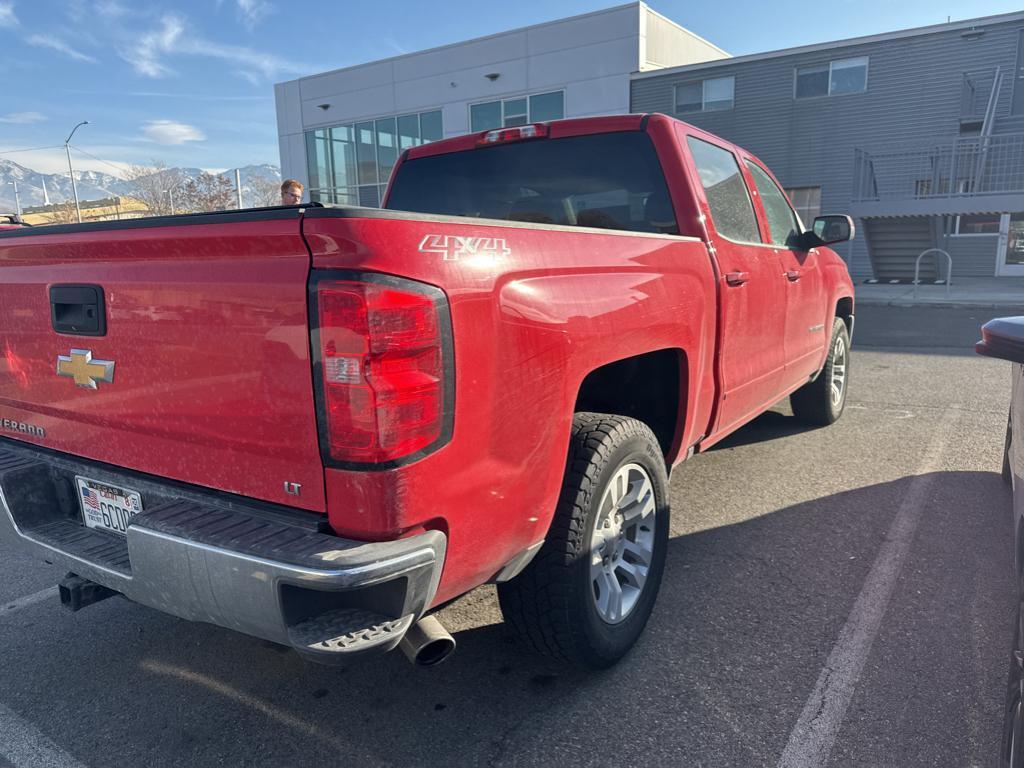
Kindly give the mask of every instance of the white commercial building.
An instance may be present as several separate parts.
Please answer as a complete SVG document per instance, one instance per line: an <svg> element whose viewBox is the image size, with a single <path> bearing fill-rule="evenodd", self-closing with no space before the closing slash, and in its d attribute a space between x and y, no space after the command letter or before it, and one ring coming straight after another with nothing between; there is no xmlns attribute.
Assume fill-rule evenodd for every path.
<svg viewBox="0 0 1024 768"><path fill-rule="evenodd" d="M638 2L618 7L285 82L275 86L282 175L306 183L311 200L376 206L400 151L418 144L474 131L563 118L630 112L630 74L728 57L727 53Z"/></svg>

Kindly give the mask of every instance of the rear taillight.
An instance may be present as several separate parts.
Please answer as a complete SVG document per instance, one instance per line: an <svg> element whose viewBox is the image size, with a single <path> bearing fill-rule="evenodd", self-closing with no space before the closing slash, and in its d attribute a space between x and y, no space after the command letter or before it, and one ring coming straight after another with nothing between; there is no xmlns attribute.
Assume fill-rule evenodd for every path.
<svg viewBox="0 0 1024 768"><path fill-rule="evenodd" d="M435 288L403 280L362 276L349 280L320 279L315 285L315 341L320 358L318 382L321 405L321 442L327 460L344 463L380 464L404 459L441 443L450 414L450 355L447 308L443 293Z"/></svg>

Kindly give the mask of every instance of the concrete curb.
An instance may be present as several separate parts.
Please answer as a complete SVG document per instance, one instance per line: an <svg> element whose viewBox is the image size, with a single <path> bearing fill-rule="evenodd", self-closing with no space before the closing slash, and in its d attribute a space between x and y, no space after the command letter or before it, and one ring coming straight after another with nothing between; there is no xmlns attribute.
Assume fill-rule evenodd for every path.
<svg viewBox="0 0 1024 768"><path fill-rule="evenodd" d="M907 308L931 307L949 309L954 308L987 309L1005 310L1019 314L1024 314L1024 300L1018 303L971 300L925 301L918 301L903 299L891 299L855 297L855 306L881 306Z"/></svg>

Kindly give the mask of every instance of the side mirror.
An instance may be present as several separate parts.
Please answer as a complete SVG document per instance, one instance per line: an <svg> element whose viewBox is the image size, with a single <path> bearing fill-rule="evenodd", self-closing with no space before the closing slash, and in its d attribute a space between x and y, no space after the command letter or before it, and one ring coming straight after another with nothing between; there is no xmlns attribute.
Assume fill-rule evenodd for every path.
<svg viewBox="0 0 1024 768"><path fill-rule="evenodd" d="M846 215L824 215L815 218L811 230L801 233L796 240L796 245L802 250L808 250L812 248L852 240L855 233L855 227L852 218Z"/></svg>
<svg viewBox="0 0 1024 768"><path fill-rule="evenodd" d="M979 354L1024 364L1024 316L997 318L991 320L982 327L982 338L975 346L975 351Z"/></svg>
<svg viewBox="0 0 1024 768"><path fill-rule="evenodd" d="M852 218L845 215L826 215L815 218L812 229L815 235L821 240L823 245L847 241L853 238L855 230Z"/></svg>

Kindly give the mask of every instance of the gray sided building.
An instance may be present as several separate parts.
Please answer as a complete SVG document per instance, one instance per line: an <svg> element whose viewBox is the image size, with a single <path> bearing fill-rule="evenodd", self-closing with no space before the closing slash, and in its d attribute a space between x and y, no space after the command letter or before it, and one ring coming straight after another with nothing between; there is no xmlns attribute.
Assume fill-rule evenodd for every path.
<svg viewBox="0 0 1024 768"><path fill-rule="evenodd" d="M635 112L664 112L716 133L754 152L775 172L806 222L818 213L850 213L858 220L859 238L840 249L855 276L885 280L913 278L916 258L926 249L941 248L952 257L952 277L1024 276L1024 12L682 66L631 77L631 109ZM922 280L946 276L946 256L932 253L921 260Z"/></svg>

